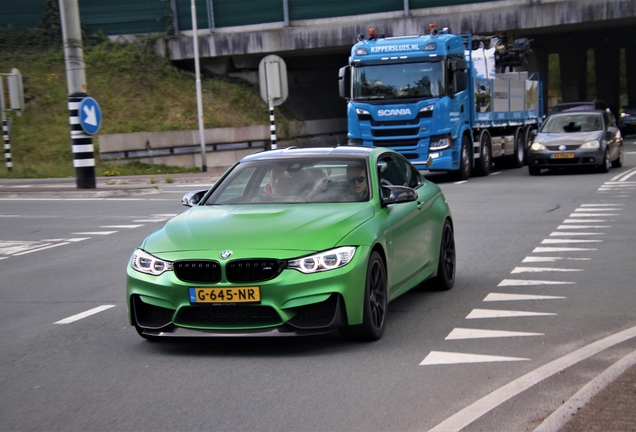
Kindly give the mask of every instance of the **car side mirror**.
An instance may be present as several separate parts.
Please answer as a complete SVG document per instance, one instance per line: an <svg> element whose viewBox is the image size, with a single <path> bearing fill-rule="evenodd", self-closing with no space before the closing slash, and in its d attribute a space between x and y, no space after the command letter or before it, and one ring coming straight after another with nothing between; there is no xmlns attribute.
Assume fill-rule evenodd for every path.
<svg viewBox="0 0 636 432"><path fill-rule="evenodd" d="M188 207L192 207L198 204L208 190L198 190L196 191L192 191L187 193L182 197L181 204Z"/></svg>
<svg viewBox="0 0 636 432"><path fill-rule="evenodd" d="M416 201L418 198L417 192L413 189L409 187L404 186L390 185L382 186L383 191L382 196L382 205L385 206L392 204L398 203L411 202Z"/></svg>

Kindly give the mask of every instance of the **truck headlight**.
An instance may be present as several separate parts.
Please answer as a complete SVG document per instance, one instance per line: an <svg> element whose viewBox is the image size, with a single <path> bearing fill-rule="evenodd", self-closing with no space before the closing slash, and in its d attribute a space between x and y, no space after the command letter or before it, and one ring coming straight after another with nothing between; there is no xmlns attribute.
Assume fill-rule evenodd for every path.
<svg viewBox="0 0 636 432"><path fill-rule="evenodd" d="M430 141L429 147L429 151L438 151L446 149L451 147L451 139L450 135L443 135L439 136L431 136Z"/></svg>

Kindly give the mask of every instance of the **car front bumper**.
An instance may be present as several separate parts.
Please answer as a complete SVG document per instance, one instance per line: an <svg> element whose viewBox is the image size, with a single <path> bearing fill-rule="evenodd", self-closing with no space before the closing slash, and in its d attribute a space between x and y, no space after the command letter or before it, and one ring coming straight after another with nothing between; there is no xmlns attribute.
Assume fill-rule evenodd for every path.
<svg viewBox="0 0 636 432"><path fill-rule="evenodd" d="M338 269L310 274L304 274L288 268L272 280L243 284L220 283L212 285L190 283L179 280L173 272L167 272L159 276L153 276L137 272L128 265L127 298L130 322L142 336L159 337L241 337L298 336L329 333L347 324L359 324L362 320L362 308L369 248L358 247L355 258L349 263ZM233 303L215 304L190 302L189 288L231 288L241 286L259 286L261 301L257 303Z"/></svg>

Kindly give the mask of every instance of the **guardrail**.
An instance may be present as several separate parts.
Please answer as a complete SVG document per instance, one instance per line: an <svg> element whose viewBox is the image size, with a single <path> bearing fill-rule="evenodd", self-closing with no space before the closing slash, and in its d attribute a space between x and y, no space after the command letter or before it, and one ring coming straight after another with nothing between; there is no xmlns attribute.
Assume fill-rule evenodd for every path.
<svg viewBox="0 0 636 432"><path fill-rule="evenodd" d="M136 160L145 163L187 167L201 166L201 149L198 130L179 130L181 131L147 132L120 134L99 134L99 152L103 161L124 163ZM227 167L247 155L268 148L270 140L270 125L256 125L253 126L205 129L204 136L206 151L206 163L208 167ZM294 146L304 147L317 146L333 146L347 143L347 118L337 119L316 120L301 122L291 122L287 131L283 130L282 138L276 143L279 148Z"/></svg>

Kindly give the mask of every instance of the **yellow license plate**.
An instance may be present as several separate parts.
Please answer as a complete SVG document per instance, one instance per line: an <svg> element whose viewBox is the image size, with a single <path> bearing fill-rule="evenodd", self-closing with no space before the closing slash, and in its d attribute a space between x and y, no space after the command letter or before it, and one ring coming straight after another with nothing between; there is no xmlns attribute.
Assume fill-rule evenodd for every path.
<svg viewBox="0 0 636 432"><path fill-rule="evenodd" d="M562 153L558 154L553 154L551 157L554 159L568 159L573 158L575 157L574 153Z"/></svg>
<svg viewBox="0 0 636 432"><path fill-rule="evenodd" d="M260 292L260 287L256 286L249 287L214 288L189 288L190 303L260 303L261 299Z"/></svg>

